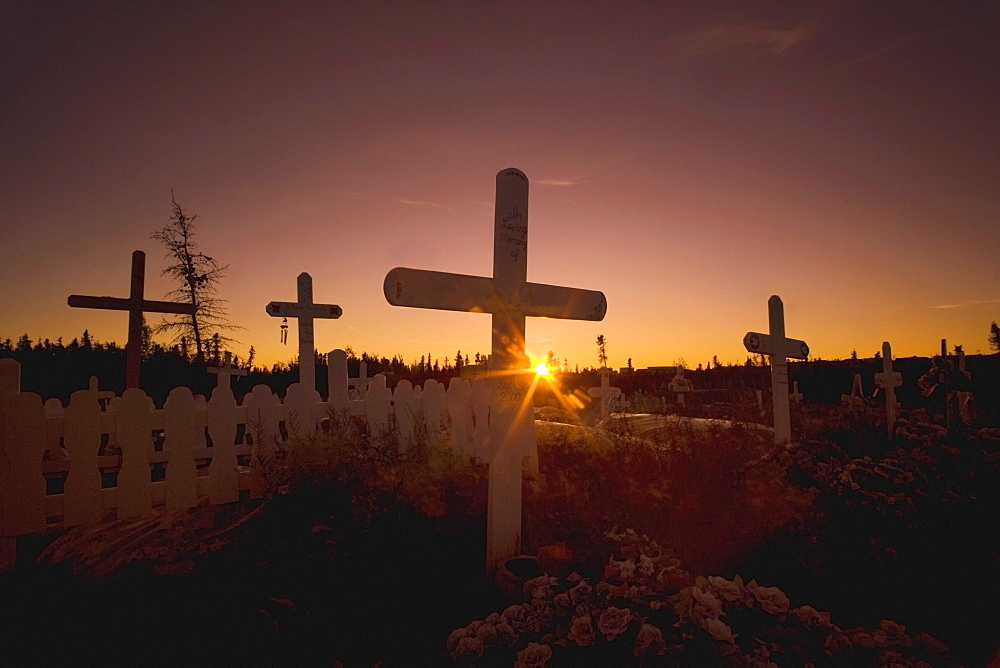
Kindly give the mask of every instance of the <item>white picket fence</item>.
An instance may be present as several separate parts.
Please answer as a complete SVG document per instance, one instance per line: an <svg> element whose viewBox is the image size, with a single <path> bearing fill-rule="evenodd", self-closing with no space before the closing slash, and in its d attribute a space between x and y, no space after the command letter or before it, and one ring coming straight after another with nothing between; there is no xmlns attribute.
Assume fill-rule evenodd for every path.
<svg viewBox="0 0 1000 668"><path fill-rule="evenodd" d="M252 469L254 462L284 440L282 426L289 439L322 429L324 419L354 416L364 419L373 438L398 429L400 447L406 447L424 425L429 443L449 446L454 454L489 460L489 393L483 377L472 382L452 377L447 388L431 379L422 388L404 380L391 392L383 375L375 375L360 399L349 397L346 356L341 349L329 353L328 401L297 383L290 386L283 401L262 383L237 403L226 378L207 399L182 386L172 389L161 409L140 389L129 389L103 403L95 389L76 390L65 408L57 398L43 402L37 394L20 391L20 364L13 359L0 359L0 571L12 568L17 536L44 532L53 529L143 515L161 507L170 510L190 508L207 499L210 504L234 503L245 489L255 499L266 492L266 481ZM47 494L47 479L66 477L61 493ZM158 464L166 468L163 480L152 481L151 469ZM103 487L102 474L118 473L114 486ZM162 450L154 449L154 441L162 436Z"/></svg>

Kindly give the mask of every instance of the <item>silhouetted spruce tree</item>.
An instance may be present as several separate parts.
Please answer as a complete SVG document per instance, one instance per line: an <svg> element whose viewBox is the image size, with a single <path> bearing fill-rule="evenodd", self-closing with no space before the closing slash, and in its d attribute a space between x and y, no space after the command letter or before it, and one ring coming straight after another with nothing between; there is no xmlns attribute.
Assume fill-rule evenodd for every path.
<svg viewBox="0 0 1000 668"><path fill-rule="evenodd" d="M167 250L166 257L174 262L161 273L175 279L180 286L167 294L167 298L175 301L194 305L196 310L193 315L166 315L164 321L153 328L154 334L169 333L174 335L174 341L189 334L194 340L196 361L203 362L205 358L207 340L216 335L221 346L226 346L237 342L229 336L220 336L219 332L243 329L229 322L225 301L216 296L218 284L228 267L201 252L194 238L194 225L197 215L188 216L178 204L171 192L173 213L167 224L159 230L152 233L150 238L163 243Z"/></svg>
<svg viewBox="0 0 1000 668"><path fill-rule="evenodd" d="M988 338L988 342L991 348L995 351L1000 352L1000 328L996 321L992 321L990 329L990 334Z"/></svg>

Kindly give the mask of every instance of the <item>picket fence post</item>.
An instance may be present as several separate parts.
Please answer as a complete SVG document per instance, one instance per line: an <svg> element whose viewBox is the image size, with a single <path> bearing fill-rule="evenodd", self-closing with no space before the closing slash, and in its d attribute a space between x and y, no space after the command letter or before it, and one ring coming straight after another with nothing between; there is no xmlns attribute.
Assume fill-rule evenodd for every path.
<svg viewBox="0 0 1000 668"><path fill-rule="evenodd" d="M116 518L140 517L158 509L175 510L193 507L206 497L211 505L239 501L241 490L248 488L251 498L260 498L269 490L263 466L280 448L282 422L289 438L317 431L324 416L345 413L365 419L373 439L398 429L400 449L414 442L417 425L424 422L431 444L448 445L456 456L480 457L487 452L489 397L486 382L451 378L448 387L429 379L422 388L404 380L391 392L382 373L373 377L362 399L349 399L346 354L337 349L330 352L329 399L324 403L318 392L298 383L290 386L283 403L267 385L259 384L238 404L230 386L218 384L209 401L182 385L171 389L162 410L140 388L129 388L119 397L111 397L103 411L96 382L72 394L66 407L56 398L43 402L36 393L20 392L20 364L12 358L0 359L0 572L15 568L17 536L43 532L53 528L100 523L106 513ZM66 475L61 493L47 494L45 477ZM161 462L167 470L163 481L153 483L150 469ZM250 477L242 476L238 456L250 454ZM102 473L118 470L114 487L102 487ZM211 459L206 478L198 475L197 460ZM162 429L163 452L154 451L154 434ZM235 443L240 423L245 429L244 444Z"/></svg>

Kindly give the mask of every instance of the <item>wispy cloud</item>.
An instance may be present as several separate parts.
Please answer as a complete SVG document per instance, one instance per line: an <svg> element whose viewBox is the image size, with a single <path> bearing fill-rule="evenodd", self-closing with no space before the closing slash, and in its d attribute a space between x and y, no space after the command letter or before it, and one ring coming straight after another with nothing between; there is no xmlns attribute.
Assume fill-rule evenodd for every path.
<svg viewBox="0 0 1000 668"><path fill-rule="evenodd" d="M589 182L591 179L583 177L575 177L561 179L557 178L543 179L537 179L533 181L533 184L542 186L563 187L574 186L580 184Z"/></svg>
<svg viewBox="0 0 1000 668"><path fill-rule="evenodd" d="M453 210L451 207L430 201L418 200L411 200L399 198L395 198L397 202L408 205L423 206L427 206L444 209L449 211Z"/></svg>
<svg viewBox="0 0 1000 668"><path fill-rule="evenodd" d="M841 65L841 67L848 67L866 61L910 43L928 36L928 33L920 32L916 32L898 39L892 42L887 45L846 62Z"/></svg>
<svg viewBox="0 0 1000 668"><path fill-rule="evenodd" d="M985 304L993 304L1000 303L1000 299L989 299L985 300L969 300L948 304L932 305L927 308L940 309L949 309L960 308Z"/></svg>
<svg viewBox="0 0 1000 668"><path fill-rule="evenodd" d="M721 52L740 47L756 47L760 53L770 53L782 55L811 37L818 30L815 21L807 21L797 27L783 30L733 24L722 24L680 35L674 39L678 54L688 56L697 56Z"/></svg>

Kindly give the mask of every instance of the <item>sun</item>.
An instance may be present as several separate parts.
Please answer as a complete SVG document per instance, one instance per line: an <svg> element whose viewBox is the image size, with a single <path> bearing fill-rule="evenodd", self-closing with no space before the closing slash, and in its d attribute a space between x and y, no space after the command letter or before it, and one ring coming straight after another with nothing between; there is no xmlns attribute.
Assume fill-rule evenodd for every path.
<svg viewBox="0 0 1000 668"><path fill-rule="evenodd" d="M536 375L541 376L550 376L550 371L545 363L537 363L534 368Z"/></svg>

